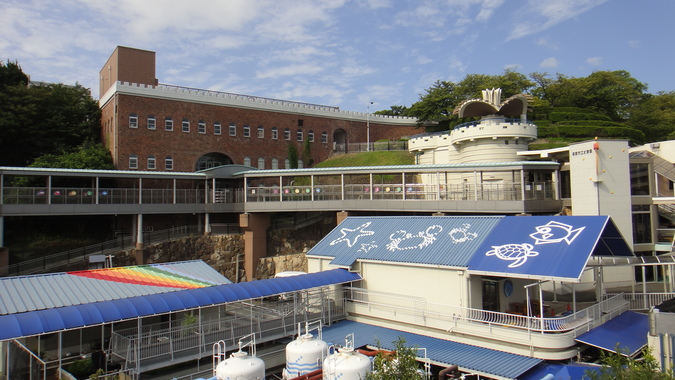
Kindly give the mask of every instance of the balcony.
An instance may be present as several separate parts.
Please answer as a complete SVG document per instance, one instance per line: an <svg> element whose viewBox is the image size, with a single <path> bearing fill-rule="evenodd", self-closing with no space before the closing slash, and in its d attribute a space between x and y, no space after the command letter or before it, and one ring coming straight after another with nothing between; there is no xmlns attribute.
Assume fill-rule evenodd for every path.
<svg viewBox="0 0 675 380"><path fill-rule="evenodd" d="M378 321L378 325L385 324L412 332L421 332L443 338L544 359L558 360L567 359L576 354L575 341L576 337L604 323L630 309L632 303L621 294L606 297L602 302L591 304L583 309L565 316L547 317L524 316L464 307L431 303L420 297L413 297L381 292L374 292L359 288L348 288L346 292L346 309L350 318L361 318ZM641 305L648 301L655 302L659 299L644 300L640 299Z"/></svg>

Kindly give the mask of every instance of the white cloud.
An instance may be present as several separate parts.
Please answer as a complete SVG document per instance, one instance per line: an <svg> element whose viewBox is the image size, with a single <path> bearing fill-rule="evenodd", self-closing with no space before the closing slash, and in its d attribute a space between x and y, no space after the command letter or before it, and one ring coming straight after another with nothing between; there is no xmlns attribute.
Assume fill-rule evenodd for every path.
<svg viewBox="0 0 675 380"><path fill-rule="evenodd" d="M558 46L548 38L546 37L542 37L535 40L535 45L544 47L553 50L558 50Z"/></svg>
<svg viewBox="0 0 675 380"><path fill-rule="evenodd" d="M640 41L635 40L631 40L627 42L627 43L630 48L636 48L640 47Z"/></svg>
<svg viewBox="0 0 675 380"><path fill-rule="evenodd" d="M323 68L314 65L306 64L299 64L297 65L290 65L279 67L270 68L266 70L262 71L256 71L256 79L277 78L286 76L307 75L316 74L324 70Z"/></svg>
<svg viewBox="0 0 675 380"><path fill-rule="evenodd" d="M515 64L507 64L503 66L504 70L508 70L519 71L522 67L522 65L513 63Z"/></svg>
<svg viewBox="0 0 675 380"><path fill-rule="evenodd" d="M560 23L570 19L606 2L606 0L528 0L528 3L519 10L516 11L518 18L515 22L507 40L517 39L522 37L540 32Z"/></svg>
<svg viewBox="0 0 675 380"><path fill-rule="evenodd" d="M556 58L552 57L550 58L544 59L539 65L540 67L545 68L557 68L559 64L559 62Z"/></svg>
<svg viewBox="0 0 675 380"><path fill-rule="evenodd" d="M598 66L602 65L603 62L603 58L601 57L590 57L585 61L589 64L593 66Z"/></svg>

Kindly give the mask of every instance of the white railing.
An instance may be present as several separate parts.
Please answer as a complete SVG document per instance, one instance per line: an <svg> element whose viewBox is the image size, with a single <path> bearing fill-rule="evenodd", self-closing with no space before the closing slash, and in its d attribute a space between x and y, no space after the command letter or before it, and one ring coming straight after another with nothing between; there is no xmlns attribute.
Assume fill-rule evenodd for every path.
<svg viewBox="0 0 675 380"><path fill-rule="evenodd" d="M620 294L629 304L629 310L640 310L644 311L648 310L652 307L660 304L665 301L675 298L675 293L662 293L635 293L607 294L603 296L603 299L612 298Z"/></svg>
<svg viewBox="0 0 675 380"><path fill-rule="evenodd" d="M374 292L358 288L347 288L345 297L348 302L367 306L369 310L376 310L397 319L404 319L409 322L420 326L441 328L446 330L455 328L460 321L500 326L542 333L555 333L576 331L580 329L587 330L616 316L627 310L629 305L622 295L616 295L590 307L569 315L560 317L534 317L456 306L432 303L426 302L422 297L410 297L382 292Z"/></svg>

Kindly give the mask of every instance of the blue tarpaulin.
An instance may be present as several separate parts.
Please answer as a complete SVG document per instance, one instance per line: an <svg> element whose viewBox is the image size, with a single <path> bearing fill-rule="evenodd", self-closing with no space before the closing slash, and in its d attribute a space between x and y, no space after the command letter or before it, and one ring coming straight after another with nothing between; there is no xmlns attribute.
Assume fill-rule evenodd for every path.
<svg viewBox="0 0 675 380"><path fill-rule="evenodd" d="M622 314L595 328L590 331L579 336L574 340L615 353L618 344L621 355L632 357L648 344L647 337L649 330L648 315L638 313L631 311L627 311Z"/></svg>

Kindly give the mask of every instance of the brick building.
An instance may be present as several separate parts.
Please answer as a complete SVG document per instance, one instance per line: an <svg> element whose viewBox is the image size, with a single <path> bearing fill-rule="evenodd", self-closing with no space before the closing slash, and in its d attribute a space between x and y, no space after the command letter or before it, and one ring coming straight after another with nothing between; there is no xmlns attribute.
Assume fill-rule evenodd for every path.
<svg viewBox="0 0 675 380"><path fill-rule="evenodd" d="M100 105L102 112L102 139L111 152L116 168L122 170L194 171L226 164L241 164L263 169L289 169L288 152L289 143L295 145L300 159L297 167L306 167L312 163L302 162L303 151L309 147L309 156L313 162L320 162L336 151L345 151L349 144L371 142L383 139L394 140L419 133L414 118L385 116L341 110L335 107L173 86L160 84L155 76L155 52L125 47L117 47L100 72Z"/></svg>

